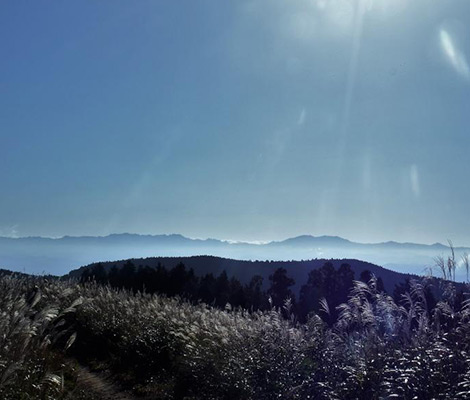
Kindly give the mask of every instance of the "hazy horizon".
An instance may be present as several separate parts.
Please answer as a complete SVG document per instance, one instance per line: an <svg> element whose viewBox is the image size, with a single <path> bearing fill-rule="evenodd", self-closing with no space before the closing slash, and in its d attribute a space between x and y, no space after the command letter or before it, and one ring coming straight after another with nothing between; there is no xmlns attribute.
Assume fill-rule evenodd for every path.
<svg viewBox="0 0 470 400"><path fill-rule="evenodd" d="M52 239L75 238L84 238L86 237L101 238L112 236L126 235L147 236L181 236L188 239L195 240L216 240L228 243L236 243L257 244L261 245L273 242L281 242L290 239L294 239L302 237L308 237L321 238L323 237L343 239L350 242L360 244L378 244L390 242L401 244L416 244L428 246L439 244L448 247L450 242L446 241L442 241L423 243L425 242L404 242L393 240L393 239L381 241L356 241L349 238L337 235L314 235L306 233L288 237L282 237L266 240L261 239L255 240L236 239L215 237L189 236L177 232L163 233L151 233L129 232L124 231L122 232L113 232L108 234L98 235L67 235L55 236L33 235L26 236L10 235L0 235L0 238L15 239L26 239L31 238ZM470 246L465 244L455 243L451 240L453 247L466 247L470 248Z"/></svg>
<svg viewBox="0 0 470 400"><path fill-rule="evenodd" d="M162 2L84 1L76 3L50 2L26 2L19 0L0 3L0 121L3 156L0 172L0 236L105 236L114 232L138 232L142 234L178 233L186 236L251 242L280 240L305 234L339 236L361 244L391 241L433 244L451 239L456 246L470 245L470 230L465 216L470 212L469 158L470 50L470 1L430 2L423 0L243 0L235 2Z"/></svg>

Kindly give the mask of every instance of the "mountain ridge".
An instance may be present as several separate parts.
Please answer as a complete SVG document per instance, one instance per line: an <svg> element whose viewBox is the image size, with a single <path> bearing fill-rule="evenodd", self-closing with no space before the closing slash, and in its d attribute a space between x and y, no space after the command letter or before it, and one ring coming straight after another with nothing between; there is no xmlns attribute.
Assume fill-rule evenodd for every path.
<svg viewBox="0 0 470 400"><path fill-rule="evenodd" d="M178 234L145 235L134 233L117 233L105 236L65 236L60 238L30 237L18 238L0 237L0 268L6 268L29 273L42 273L62 275L77 267L101 261L146 257L211 255L241 260L304 260L320 258L331 259L354 259L367 261L377 265L381 265L399 272L421 274L424 269L434 265L436 256L450 254L450 247L440 244L399 243L391 241L371 244L354 242L338 236L322 236L302 235L282 240L264 243L236 242L211 238L191 238ZM455 247L457 258L465 252L470 252L469 248ZM460 269L458 279L465 279L464 274Z"/></svg>
<svg viewBox="0 0 470 400"><path fill-rule="evenodd" d="M120 233L113 233L106 235L80 235L76 236L70 235L66 235L59 237L31 236L18 237L0 236L0 240L10 240L14 241L33 240L56 241L81 240L87 240L91 239L98 240L103 240L127 238L158 239L173 239L194 242L215 242L232 245L238 244L255 246L274 245L284 245L292 243L305 242L309 241L316 242L335 242L345 244L350 244L360 246L408 246L450 249L450 246L437 242L430 244L410 242L401 242L392 240L383 242L358 242L334 235L324 235L316 236L307 234L290 237L280 240L275 240L263 242L254 242L241 240L237 241L226 240L208 237L204 239L198 238L193 238L176 233L166 234L144 234L124 232ZM455 246L454 249L461 249L470 250L470 247L462 246Z"/></svg>

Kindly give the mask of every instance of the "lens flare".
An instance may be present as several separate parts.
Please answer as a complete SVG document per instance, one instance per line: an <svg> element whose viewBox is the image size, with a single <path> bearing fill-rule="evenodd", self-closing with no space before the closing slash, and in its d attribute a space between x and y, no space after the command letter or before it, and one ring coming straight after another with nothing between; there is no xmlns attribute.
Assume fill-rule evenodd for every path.
<svg viewBox="0 0 470 400"><path fill-rule="evenodd" d="M452 37L445 29L440 29L440 43L443 51L448 61L452 66L458 74L465 78L465 79L470 80L470 69L468 63L464 54L459 50L454 41Z"/></svg>

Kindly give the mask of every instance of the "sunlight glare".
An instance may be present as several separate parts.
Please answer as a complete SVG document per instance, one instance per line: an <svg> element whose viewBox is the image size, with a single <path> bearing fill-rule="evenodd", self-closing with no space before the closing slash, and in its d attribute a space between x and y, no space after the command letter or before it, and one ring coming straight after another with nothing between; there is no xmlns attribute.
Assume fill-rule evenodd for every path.
<svg viewBox="0 0 470 400"><path fill-rule="evenodd" d="M440 43L443 51L447 59L453 67L457 73L463 77L468 80L470 79L470 69L467 61L465 56L457 47L453 39L449 33L444 29L440 29Z"/></svg>

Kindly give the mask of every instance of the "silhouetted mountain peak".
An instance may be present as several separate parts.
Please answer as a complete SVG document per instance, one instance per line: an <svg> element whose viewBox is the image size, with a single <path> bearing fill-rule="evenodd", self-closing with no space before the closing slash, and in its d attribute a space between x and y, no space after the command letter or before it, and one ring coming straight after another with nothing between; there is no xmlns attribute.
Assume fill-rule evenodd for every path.
<svg viewBox="0 0 470 400"><path fill-rule="evenodd" d="M212 238L189 238L180 234L143 235L135 233L118 233L105 236L66 236L59 238L29 237L25 238L0 238L0 266L38 273L64 273L74 267L102 260L163 256L186 256L207 254L245 260L302 260L316 258L357 258L402 271L422 273L424 268L434 264L434 257L449 254L450 248L439 243L431 244L401 243L392 241L379 243L358 243L336 236L322 236L302 235L284 240L265 243L236 242L224 241ZM455 247L456 256L460 257L463 252L470 252L468 248Z"/></svg>
<svg viewBox="0 0 470 400"><path fill-rule="evenodd" d="M430 247L442 249L444 250L445 248L446 250L450 248L449 247L441 243L437 242L433 244Z"/></svg>
<svg viewBox="0 0 470 400"><path fill-rule="evenodd" d="M329 246L348 245L353 243L348 240L337 236L329 236L325 235L321 236L304 235L300 235L300 236L289 238L285 240L277 242L271 242L272 245L293 246Z"/></svg>

